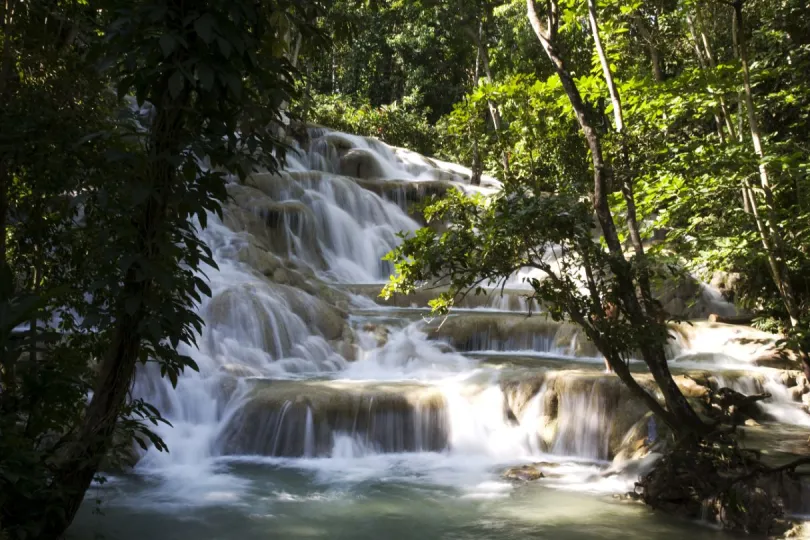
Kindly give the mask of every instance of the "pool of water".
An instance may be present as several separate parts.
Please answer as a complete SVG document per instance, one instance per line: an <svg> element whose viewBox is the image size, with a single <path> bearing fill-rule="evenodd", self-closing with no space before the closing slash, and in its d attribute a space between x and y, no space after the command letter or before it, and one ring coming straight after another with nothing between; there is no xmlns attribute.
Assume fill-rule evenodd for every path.
<svg viewBox="0 0 810 540"><path fill-rule="evenodd" d="M94 487L67 538L78 540L101 536L107 540L195 540L312 539L348 540L503 539L693 539L723 539L732 537L704 525L682 521L635 504L618 501L609 493L624 479L593 481L602 468L600 464L560 461L560 476L531 483L514 483L499 477L504 466L463 460L456 456L425 453L321 459L216 460L204 468L174 469L169 475L157 473L112 478L105 485ZM104 500L100 508L93 502L96 497Z"/></svg>

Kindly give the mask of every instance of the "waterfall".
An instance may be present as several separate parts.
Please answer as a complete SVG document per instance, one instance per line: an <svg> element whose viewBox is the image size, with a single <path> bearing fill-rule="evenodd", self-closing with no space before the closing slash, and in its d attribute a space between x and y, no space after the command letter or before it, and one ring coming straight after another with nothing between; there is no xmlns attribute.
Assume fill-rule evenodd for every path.
<svg viewBox="0 0 810 540"><path fill-rule="evenodd" d="M431 290L385 303L376 296L393 269L381 258L422 223L414 203L454 188L491 194L500 184L486 177L480 186L469 186L469 170L367 139L319 128L309 130L309 140L294 145L285 169L276 173L259 173L229 185L222 220L212 215L199 234L212 251L217 267L199 270L209 281L213 295L195 306L205 325L195 347L180 347L199 367L199 372L185 372L173 389L150 364L140 369L133 392L158 406L171 425L157 428L171 452L146 451L135 470L167 482L161 497L179 497L186 491L200 501L222 500L224 485L237 500L247 481L230 477L226 465L247 461L316 470L364 479L414 467L435 470L435 482L445 482L471 496L504 496L512 487L492 480L493 471L515 462L554 463L556 485L620 488L616 483L597 483L606 463L618 456L644 454L649 437L647 412L615 377L602 373L600 353L574 325L551 321L540 313L528 318L524 270L509 278L507 289L468 299L450 318L430 319L422 308ZM673 356L704 353L729 356L737 368L766 351L769 345L748 346L742 341L750 335L723 325L676 328ZM808 418L777 374L718 380L746 393L769 391L775 397L760 406L773 417L784 422L808 426ZM653 393L651 380L639 379Z"/></svg>

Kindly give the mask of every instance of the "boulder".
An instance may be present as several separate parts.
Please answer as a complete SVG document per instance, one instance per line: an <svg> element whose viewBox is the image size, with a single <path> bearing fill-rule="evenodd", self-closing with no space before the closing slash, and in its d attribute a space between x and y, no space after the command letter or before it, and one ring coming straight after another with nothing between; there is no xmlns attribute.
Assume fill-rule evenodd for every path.
<svg viewBox="0 0 810 540"><path fill-rule="evenodd" d="M380 178L385 176L383 167L376 156L369 151L357 148L353 148L340 158L339 167L339 171L341 175L364 179L375 178Z"/></svg>
<svg viewBox="0 0 810 540"><path fill-rule="evenodd" d="M523 482L532 481L544 478L545 474L539 469L537 465L528 464L507 469L503 474L504 478Z"/></svg>

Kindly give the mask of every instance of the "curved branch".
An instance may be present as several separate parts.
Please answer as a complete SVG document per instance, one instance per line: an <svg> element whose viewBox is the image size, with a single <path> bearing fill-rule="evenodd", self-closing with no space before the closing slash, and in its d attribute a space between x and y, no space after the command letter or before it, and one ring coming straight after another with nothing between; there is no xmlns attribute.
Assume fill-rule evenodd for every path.
<svg viewBox="0 0 810 540"><path fill-rule="evenodd" d="M588 0L589 16L589 20L595 45L610 96L613 107L614 119L616 131L619 133L623 132L624 124L621 102L601 39L597 18L596 7L596 0Z"/></svg>

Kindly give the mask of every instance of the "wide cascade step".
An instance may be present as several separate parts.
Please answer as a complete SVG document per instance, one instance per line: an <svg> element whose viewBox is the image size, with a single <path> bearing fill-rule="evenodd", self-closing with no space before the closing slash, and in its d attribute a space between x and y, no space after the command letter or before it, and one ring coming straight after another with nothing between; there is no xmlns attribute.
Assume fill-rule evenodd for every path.
<svg viewBox="0 0 810 540"><path fill-rule="evenodd" d="M444 450L448 445L449 422L444 396L437 388L404 383L346 383L331 381L286 381L258 379L250 380L241 405L227 423L219 438L222 453L233 455L245 454L292 457L327 457L333 454L338 436L349 436L358 447L370 452L407 452Z"/></svg>
<svg viewBox="0 0 810 540"><path fill-rule="evenodd" d="M525 316L516 314L477 313L450 317L445 320L438 320L428 325L425 330L428 336L447 342L460 351L530 351L565 356L593 357L598 355L596 348L581 332L575 325L555 322L542 315Z"/></svg>

